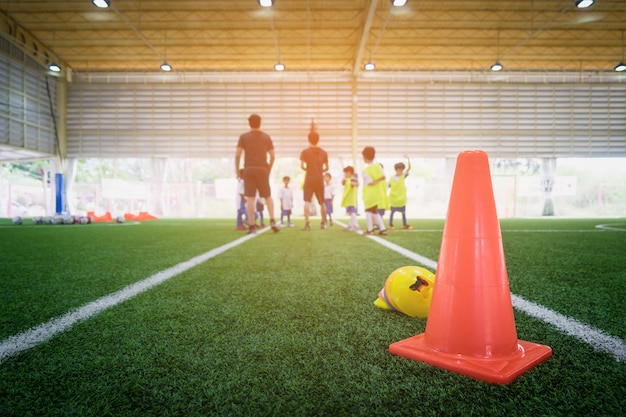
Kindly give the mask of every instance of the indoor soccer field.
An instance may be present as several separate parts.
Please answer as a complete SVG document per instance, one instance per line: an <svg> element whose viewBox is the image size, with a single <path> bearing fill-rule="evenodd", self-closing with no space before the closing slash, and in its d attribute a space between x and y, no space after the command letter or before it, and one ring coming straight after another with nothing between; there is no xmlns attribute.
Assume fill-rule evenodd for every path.
<svg viewBox="0 0 626 417"><path fill-rule="evenodd" d="M383 237L344 232L340 221L326 230L301 231L302 220L276 234L266 229L252 237L235 230L233 219L197 220L162 219L153 221L80 225L12 225L9 219L0 220L0 339L0 416L80 415L85 416L331 415L336 416L482 416L491 415L514 416L621 416L626 414L626 257L626 219L503 219L500 223L518 338L552 347L553 356L508 384L494 385L388 353L389 345L425 331L426 320L378 309L372 304L390 272L403 265L421 265L435 272L445 220L411 220L414 230L395 230Z"/></svg>

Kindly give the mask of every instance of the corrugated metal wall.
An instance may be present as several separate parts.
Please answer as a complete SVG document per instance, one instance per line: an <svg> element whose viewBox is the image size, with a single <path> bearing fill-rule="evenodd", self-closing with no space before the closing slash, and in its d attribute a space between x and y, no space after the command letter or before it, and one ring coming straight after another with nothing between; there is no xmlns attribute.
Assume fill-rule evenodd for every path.
<svg viewBox="0 0 626 417"><path fill-rule="evenodd" d="M311 119L315 119L324 147L334 156L349 158L353 150L368 145L376 146L381 156L405 154L427 157L453 156L464 149L483 149L494 157L589 157L626 156L626 84L622 82L537 82L539 76L498 82L464 76L452 81L434 81L403 79L352 79L338 76L331 80L307 80L225 76L218 80L179 76L173 81L142 76L104 76L77 77L68 89L68 153L70 157L135 157L148 156L193 157L232 157L238 136L247 129L247 116L254 111L264 116L262 128L274 138L277 157L297 157L304 146Z"/></svg>
<svg viewBox="0 0 626 417"><path fill-rule="evenodd" d="M12 148L48 154L56 154L56 142L54 122L52 115L56 114L57 98L57 85L55 79L50 79L46 86L46 75L42 73L39 64L5 39L0 36L0 81L0 145L7 145Z"/></svg>

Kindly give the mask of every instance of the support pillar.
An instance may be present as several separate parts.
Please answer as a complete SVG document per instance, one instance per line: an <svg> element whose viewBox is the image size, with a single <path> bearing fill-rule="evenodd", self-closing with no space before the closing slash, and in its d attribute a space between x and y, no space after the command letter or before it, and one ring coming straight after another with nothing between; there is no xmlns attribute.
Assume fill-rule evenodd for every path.
<svg viewBox="0 0 626 417"><path fill-rule="evenodd" d="M556 158L542 158L542 184L544 199L542 214L542 216L555 216L554 204L552 199L552 195L554 187L556 174L557 160Z"/></svg>

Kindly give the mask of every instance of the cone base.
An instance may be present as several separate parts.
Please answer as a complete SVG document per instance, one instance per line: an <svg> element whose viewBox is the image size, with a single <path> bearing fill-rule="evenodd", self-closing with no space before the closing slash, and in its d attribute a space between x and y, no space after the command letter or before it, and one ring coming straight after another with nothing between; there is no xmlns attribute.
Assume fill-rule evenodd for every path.
<svg viewBox="0 0 626 417"><path fill-rule="evenodd" d="M525 341L518 340L518 350L510 356L486 358L475 357L459 354L452 354L438 351L425 344L425 332L390 345L388 350L393 354L425 363L493 384L506 384L512 381L522 374L548 359L552 354L552 349L547 346Z"/></svg>

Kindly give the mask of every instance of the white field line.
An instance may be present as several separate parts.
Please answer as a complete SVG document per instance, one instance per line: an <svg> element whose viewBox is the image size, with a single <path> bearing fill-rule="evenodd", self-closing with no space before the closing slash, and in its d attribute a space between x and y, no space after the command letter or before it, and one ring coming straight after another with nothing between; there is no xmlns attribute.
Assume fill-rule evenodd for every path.
<svg viewBox="0 0 626 417"><path fill-rule="evenodd" d="M626 225L622 223L618 223L620 224L601 224L594 226L598 229L603 230L620 231L622 232L626 231Z"/></svg>
<svg viewBox="0 0 626 417"><path fill-rule="evenodd" d="M618 337L610 335L600 330L554 311L525 299L515 294L511 294L512 306L535 318L552 325L563 332L580 340L590 345L596 349L610 354L619 362L626 363L626 342ZM369 234L367 237L384 246L435 271L437 267L437 262L408 250L389 241ZM342 226L346 226L338 222L334 222Z"/></svg>
<svg viewBox="0 0 626 417"><path fill-rule="evenodd" d="M210 259L219 255L232 248L238 246L256 235L247 235L236 240L197 256L128 286L118 291L102 297L79 308L16 335L11 336L4 340L0 341L0 363L17 354L48 340L73 326L134 297ZM265 227L256 233L260 234L270 229Z"/></svg>
<svg viewBox="0 0 626 417"><path fill-rule="evenodd" d="M615 231L626 231L626 229L622 229L607 227L600 227L604 225L599 225L594 229L583 229L577 230L569 229L565 230L561 229L501 229L502 234L513 233L600 233L604 232L608 230ZM426 233L437 232L442 233L443 229L401 229L393 231L394 233L398 232L407 233Z"/></svg>

